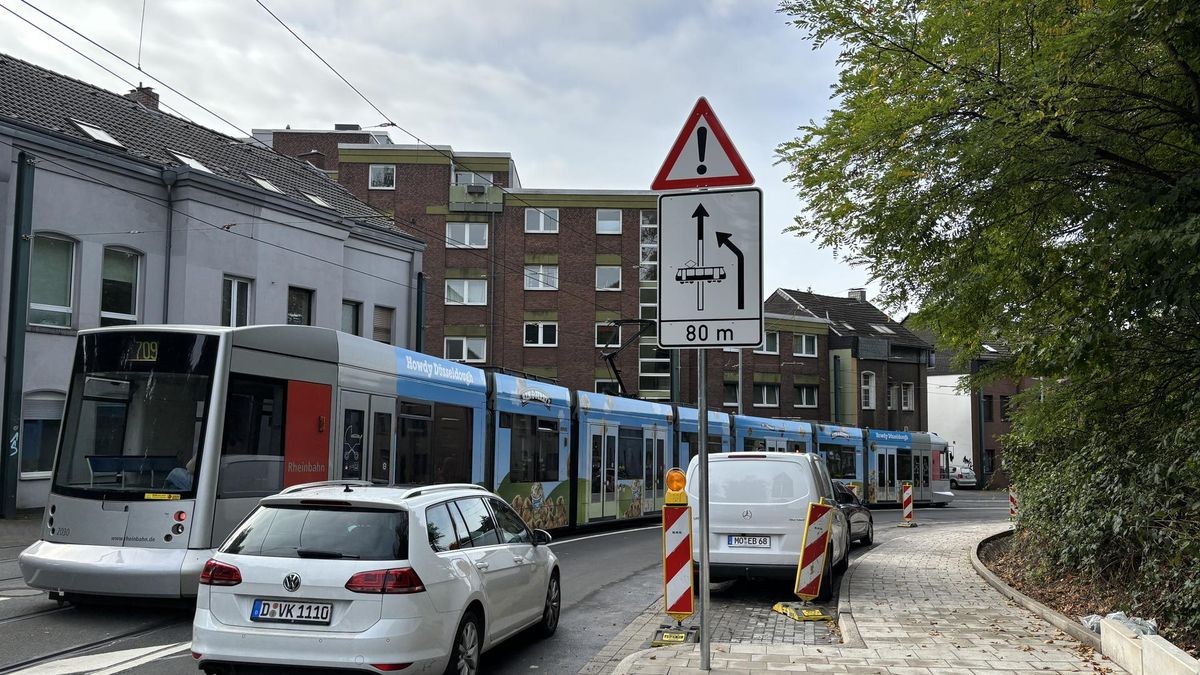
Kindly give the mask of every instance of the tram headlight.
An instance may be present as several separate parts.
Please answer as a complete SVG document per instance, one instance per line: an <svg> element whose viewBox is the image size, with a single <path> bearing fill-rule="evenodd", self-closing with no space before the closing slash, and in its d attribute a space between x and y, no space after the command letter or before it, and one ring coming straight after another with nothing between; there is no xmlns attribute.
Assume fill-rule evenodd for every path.
<svg viewBox="0 0 1200 675"><path fill-rule="evenodd" d="M187 517L187 513L181 510L174 513L172 518L177 522L182 522L186 521Z"/></svg>
<svg viewBox="0 0 1200 675"><path fill-rule="evenodd" d="M178 524L173 525L172 530L173 534L178 535L182 534L184 531L184 525L176 523Z"/></svg>

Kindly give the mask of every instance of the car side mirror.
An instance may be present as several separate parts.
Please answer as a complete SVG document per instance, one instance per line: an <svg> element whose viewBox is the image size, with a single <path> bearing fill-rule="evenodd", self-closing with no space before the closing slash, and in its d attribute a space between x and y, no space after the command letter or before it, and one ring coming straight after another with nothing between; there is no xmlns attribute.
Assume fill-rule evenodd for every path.
<svg viewBox="0 0 1200 675"><path fill-rule="evenodd" d="M534 545L546 545L551 543L552 539L551 535L547 531L540 529L534 530L533 539Z"/></svg>

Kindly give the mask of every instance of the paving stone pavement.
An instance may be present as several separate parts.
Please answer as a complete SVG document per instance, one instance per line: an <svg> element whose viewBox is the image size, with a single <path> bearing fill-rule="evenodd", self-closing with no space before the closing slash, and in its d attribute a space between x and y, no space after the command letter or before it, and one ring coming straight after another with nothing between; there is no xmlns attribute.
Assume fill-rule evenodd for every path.
<svg viewBox="0 0 1200 675"><path fill-rule="evenodd" d="M976 574L970 564L970 549L984 537L1008 527L1004 524L948 524L916 528L863 555L850 571L842 608L851 615L863 645L821 646L715 642L710 672L715 675L745 674L771 671L889 675L970 675L1032 673L1124 673L1122 669L999 594ZM614 672L622 674L701 675L698 644L639 651L624 659Z"/></svg>

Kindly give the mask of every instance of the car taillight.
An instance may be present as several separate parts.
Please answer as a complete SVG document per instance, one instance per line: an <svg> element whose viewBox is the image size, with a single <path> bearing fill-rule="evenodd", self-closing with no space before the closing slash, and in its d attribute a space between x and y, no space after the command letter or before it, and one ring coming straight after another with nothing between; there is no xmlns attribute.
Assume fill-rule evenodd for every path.
<svg viewBox="0 0 1200 675"><path fill-rule="evenodd" d="M201 573L199 583L203 585L222 586L235 586L242 582L240 571L237 567L211 559L205 563Z"/></svg>
<svg viewBox="0 0 1200 675"><path fill-rule="evenodd" d="M349 591L361 593L399 594L405 594L423 592L425 588L421 579L412 568L393 568L388 569L368 571L355 574L349 579L345 586Z"/></svg>
<svg viewBox="0 0 1200 675"><path fill-rule="evenodd" d="M374 668L381 671L399 671L408 668L412 663L396 663L394 664L369 664Z"/></svg>

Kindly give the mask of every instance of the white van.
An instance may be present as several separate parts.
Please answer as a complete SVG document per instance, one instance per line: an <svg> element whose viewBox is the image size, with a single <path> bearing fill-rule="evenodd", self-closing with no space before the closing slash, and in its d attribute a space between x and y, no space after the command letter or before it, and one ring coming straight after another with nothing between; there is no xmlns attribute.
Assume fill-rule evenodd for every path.
<svg viewBox="0 0 1200 675"><path fill-rule="evenodd" d="M832 595L832 572L843 572L847 565L850 541L846 516L836 507L831 479L820 457L812 454L735 452L709 455L710 528L709 541L711 582L739 578L763 578L794 579L801 550L808 505L823 498L834 508L829 550L819 599L826 599ZM693 531L699 533L699 456L691 460L687 474L686 489L692 509ZM699 536L693 536L693 562L699 561Z"/></svg>

